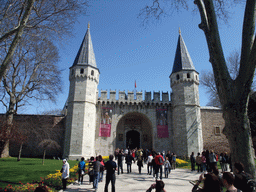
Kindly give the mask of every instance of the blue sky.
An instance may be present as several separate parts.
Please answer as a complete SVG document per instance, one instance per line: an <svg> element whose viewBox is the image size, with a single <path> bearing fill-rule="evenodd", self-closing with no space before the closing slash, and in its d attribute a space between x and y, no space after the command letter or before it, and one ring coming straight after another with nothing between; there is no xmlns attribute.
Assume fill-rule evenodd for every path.
<svg viewBox="0 0 256 192"><path fill-rule="evenodd" d="M197 9L193 3L189 11L183 10L170 14L159 21L152 22L146 26L142 26L142 19L137 17L141 8L145 6L148 1L122 0L95 0L90 2L90 6L87 11L87 15L79 18L79 22L74 25L74 37L65 40L60 47L60 53L61 59L58 66L62 69L63 93L59 94L56 104L48 102L37 102L17 112L22 113L32 114L54 109L59 109L63 107L68 96L69 86L68 73L69 75L69 67L72 65L80 45L86 32L88 22L90 22L90 29L97 65L100 71L100 81L98 87L99 90L118 90L133 91L135 79L137 84L137 91L165 91L171 92L169 76L172 71L173 63L179 34L177 30L181 29L181 33L196 69L200 73L204 70L211 70L208 51L203 31L197 27L200 22L200 18ZM230 11L230 19L228 24L221 22L219 30L226 58L229 53L241 47L241 35L243 12L243 6L233 7ZM199 86L201 106L205 106L208 101L208 96L204 88Z"/></svg>

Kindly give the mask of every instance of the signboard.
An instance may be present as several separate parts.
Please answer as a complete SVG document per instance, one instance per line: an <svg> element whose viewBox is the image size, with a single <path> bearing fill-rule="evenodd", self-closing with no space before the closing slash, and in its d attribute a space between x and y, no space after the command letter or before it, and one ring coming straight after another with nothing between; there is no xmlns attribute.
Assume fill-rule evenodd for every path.
<svg viewBox="0 0 256 192"><path fill-rule="evenodd" d="M99 136L102 137L110 137L111 133L111 129L112 117L112 108L102 107L101 119L99 132Z"/></svg>
<svg viewBox="0 0 256 192"><path fill-rule="evenodd" d="M167 109L156 109L157 121L157 132L158 138L168 138L169 136L168 130L167 113Z"/></svg>

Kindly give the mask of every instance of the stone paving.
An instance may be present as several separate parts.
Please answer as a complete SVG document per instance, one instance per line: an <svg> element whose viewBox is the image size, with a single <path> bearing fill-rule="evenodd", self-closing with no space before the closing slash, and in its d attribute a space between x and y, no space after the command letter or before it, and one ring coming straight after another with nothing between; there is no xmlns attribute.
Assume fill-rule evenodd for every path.
<svg viewBox="0 0 256 192"><path fill-rule="evenodd" d="M142 170L142 174L138 174L138 169L136 164L132 164L132 173L127 174L126 167L125 163L124 169L124 173L119 175L116 174L116 192L145 192L154 182L152 175L147 175L146 165ZM165 178L163 173L163 180L165 184L165 188L166 192L188 192L192 190L193 185L189 183L189 181L199 179L200 173L195 172L185 169L179 169L177 168L170 173L169 178ZM90 192L95 191L91 183L89 186L89 179L88 175L85 175L83 184L80 185L76 182L68 186L65 191L72 192ZM103 181L99 183L97 192L104 192L105 180L105 176L104 174ZM108 189L111 192L111 184L110 182Z"/></svg>

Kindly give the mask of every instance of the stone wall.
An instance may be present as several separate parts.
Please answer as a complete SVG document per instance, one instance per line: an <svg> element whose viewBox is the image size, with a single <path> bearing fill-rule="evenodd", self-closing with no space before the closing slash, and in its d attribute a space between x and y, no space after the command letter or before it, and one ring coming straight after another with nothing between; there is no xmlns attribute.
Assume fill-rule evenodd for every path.
<svg viewBox="0 0 256 192"><path fill-rule="evenodd" d="M60 146L60 148L50 149L46 150L46 156L51 157L62 157L64 140L65 120L64 116L44 115L15 115L14 118L14 126L21 129L25 130L28 137L28 141L23 144L22 153L22 157L43 157L43 149L38 146L40 142L45 139L51 139L57 142ZM11 140L10 145L10 156L18 156L20 146L19 142ZM6 115L1 115L0 118L3 119Z"/></svg>
<svg viewBox="0 0 256 192"><path fill-rule="evenodd" d="M170 104L160 105L154 103L154 100L150 103L122 103L106 102L99 99L97 106L97 117L95 137L95 150L96 154L106 155L113 154L116 148L126 148L126 141L125 137L127 132L133 129L139 132L141 137L141 147L151 149L158 151L166 150L173 150L172 144L171 115L170 108L171 110ZM157 134L156 117L156 111L157 107L161 108L165 108L168 110L167 115L169 138L158 138ZM99 134L100 123L101 119L102 107L112 108L112 116L111 133L110 137L100 137ZM125 119L133 117L141 120L141 126L136 127L136 125L133 127L129 127L129 125L125 123ZM119 140L119 135L122 134L123 139Z"/></svg>
<svg viewBox="0 0 256 192"><path fill-rule="evenodd" d="M201 107L201 118L202 124L203 138L203 142L204 150L213 150L219 154L223 152L229 152L229 146L228 141L226 137L222 132L225 125L224 118L223 120L222 114L222 110L218 108L212 107Z"/></svg>

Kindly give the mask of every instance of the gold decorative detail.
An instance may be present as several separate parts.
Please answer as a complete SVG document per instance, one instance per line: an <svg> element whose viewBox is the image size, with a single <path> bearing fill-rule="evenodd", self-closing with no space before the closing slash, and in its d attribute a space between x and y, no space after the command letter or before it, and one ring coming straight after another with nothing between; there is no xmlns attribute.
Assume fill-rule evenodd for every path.
<svg viewBox="0 0 256 192"><path fill-rule="evenodd" d="M88 22L88 29L90 29L90 22Z"/></svg>
<svg viewBox="0 0 256 192"><path fill-rule="evenodd" d="M181 31L179 26L179 35L181 35Z"/></svg>

